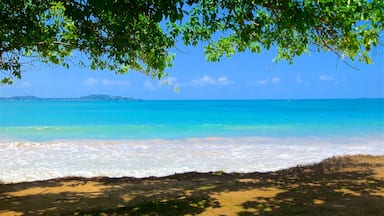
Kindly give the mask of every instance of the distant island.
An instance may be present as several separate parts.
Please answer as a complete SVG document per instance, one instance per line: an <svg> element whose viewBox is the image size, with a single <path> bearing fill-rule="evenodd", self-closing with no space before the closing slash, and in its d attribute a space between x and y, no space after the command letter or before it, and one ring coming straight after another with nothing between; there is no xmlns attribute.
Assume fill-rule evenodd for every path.
<svg viewBox="0 0 384 216"><path fill-rule="evenodd" d="M114 96L99 94L95 94L97 95L91 95L85 96L78 98L81 100L128 100L132 101L135 100L139 100L141 99L137 99L132 97Z"/></svg>
<svg viewBox="0 0 384 216"><path fill-rule="evenodd" d="M81 96L83 97L75 98L42 98L34 96L22 96L4 97L0 97L0 100L15 100L19 101L30 100L85 100L92 101L101 100L106 101L104 100L111 101L133 101L142 100L131 97L117 96L113 96L101 94L94 94L96 95Z"/></svg>

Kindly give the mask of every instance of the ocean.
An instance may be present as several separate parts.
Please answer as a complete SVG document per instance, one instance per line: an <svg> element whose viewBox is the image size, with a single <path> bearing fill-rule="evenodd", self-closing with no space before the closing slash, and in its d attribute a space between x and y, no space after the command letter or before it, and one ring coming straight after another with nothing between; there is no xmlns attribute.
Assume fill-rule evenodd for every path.
<svg viewBox="0 0 384 216"><path fill-rule="evenodd" d="M237 172L271 171L301 164L313 163L332 156L350 154L361 154L384 155L384 99L334 99L330 100L260 100L160 101L127 101L47 100L0 100L0 182L34 181L67 176L81 176L85 177L104 176L117 177L126 176L141 177L170 175L176 173L195 171L203 172L214 171Z"/></svg>

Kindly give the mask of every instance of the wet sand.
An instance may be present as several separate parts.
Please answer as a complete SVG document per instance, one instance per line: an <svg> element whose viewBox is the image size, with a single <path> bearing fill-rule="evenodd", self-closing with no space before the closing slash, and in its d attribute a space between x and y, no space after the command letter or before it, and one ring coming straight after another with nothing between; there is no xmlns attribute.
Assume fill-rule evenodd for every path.
<svg viewBox="0 0 384 216"><path fill-rule="evenodd" d="M102 177L92 178L70 177L41 181L7 184L0 184L0 215L238 215L242 216L251 215L384 215L384 156L356 155L330 158L314 165L299 166L274 172L258 173L225 173L221 172L201 173L192 172L163 177L137 178L112 178Z"/></svg>

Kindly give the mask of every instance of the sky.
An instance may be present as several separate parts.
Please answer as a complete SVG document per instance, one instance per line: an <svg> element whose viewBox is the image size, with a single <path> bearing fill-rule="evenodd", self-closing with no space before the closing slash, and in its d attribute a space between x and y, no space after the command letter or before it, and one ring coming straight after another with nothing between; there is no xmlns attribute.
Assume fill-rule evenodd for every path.
<svg viewBox="0 0 384 216"><path fill-rule="evenodd" d="M78 97L93 94L104 94L131 97L147 100L151 100L236 99L308 99L331 98L384 98L384 47L377 47L373 54L374 64L368 65L357 62L352 62L353 67L346 64L331 52L325 53L312 52L310 56L304 55L296 58L291 66L287 61L273 62L276 52L276 48L257 54L246 52L237 54L229 58L224 58L219 62L207 62L204 55L204 48L201 44L196 47L178 46L178 50L173 51L176 55L173 67L167 69L168 79L161 81L155 80L134 71L119 76L110 71L94 71L87 68L71 64L69 69L59 66L36 63L23 68L22 80L16 80L12 86L0 86L0 97L6 97L26 95L32 95L45 98L72 97ZM180 91L175 91L175 85Z"/></svg>

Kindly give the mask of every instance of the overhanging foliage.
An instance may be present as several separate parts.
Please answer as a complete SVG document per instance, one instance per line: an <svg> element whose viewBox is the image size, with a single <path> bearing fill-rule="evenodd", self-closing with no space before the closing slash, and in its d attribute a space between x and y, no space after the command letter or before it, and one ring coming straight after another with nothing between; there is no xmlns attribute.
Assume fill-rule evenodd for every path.
<svg viewBox="0 0 384 216"><path fill-rule="evenodd" d="M164 70L172 65L174 54L169 51L179 39L188 45L196 45L201 42L206 42L205 53L208 61L219 61L222 56L228 56L248 50L259 53L272 47L278 47L276 60L285 59L292 62L295 57L309 52L309 48L315 47L319 51L331 51L340 57L372 64L370 56L371 49L379 45L382 38L384 21L384 0L356 1L350 0L232 0L113 0L2 0L0 4L0 37L1 41L0 52L0 70L2 74L1 83L6 84L12 83L14 78L21 78L23 59L29 59L68 66L68 57L77 50L87 55L92 69L107 69L121 74L131 70L138 71L152 77L162 78L166 74Z"/></svg>

